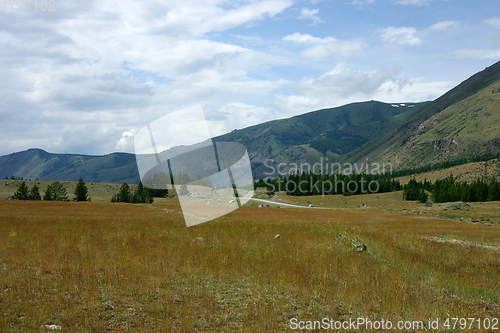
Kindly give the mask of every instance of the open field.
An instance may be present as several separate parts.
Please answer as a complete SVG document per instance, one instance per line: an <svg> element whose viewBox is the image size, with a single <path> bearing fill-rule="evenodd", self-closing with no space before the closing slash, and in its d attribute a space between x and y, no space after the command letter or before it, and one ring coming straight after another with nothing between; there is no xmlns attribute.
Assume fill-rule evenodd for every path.
<svg viewBox="0 0 500 333"><path fill-rule="evenodd" d="M499 202L479 203L464 211L452 210L436 205L428 210L420 204L400 201L401 192L367 196L289 197L281 193L274 199L294 203L311 203L332 209L295 209L244 207L215 220L189 228L185 227L177 200L164 198L152 205L97 202L27 202L0 199L0 327L2 332L29 332L45 330L44 325L60 325L64 331L77 331L234 332L289 331L291 317L301 320L346 320L369 316L371 320L422 321L427 325L428 318L468 317L483 318L500 316L500 232L498 226ZM463 216L467 222L470 214L489 216L489 223L459 222ZM367 252L353 251L353 244L366 244Z"/></svg>

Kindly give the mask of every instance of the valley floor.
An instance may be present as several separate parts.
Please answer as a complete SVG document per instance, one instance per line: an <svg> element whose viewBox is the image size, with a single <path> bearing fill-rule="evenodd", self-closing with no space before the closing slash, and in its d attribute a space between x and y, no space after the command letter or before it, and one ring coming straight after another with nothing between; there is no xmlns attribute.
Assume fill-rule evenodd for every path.
<svg viewBox="0 0 500 333"><path fill-rule="evenodd" d="M186 331L243 332L288 331L296 321L347 320L363 317L371 320L422 321L428 329L428 318L440 320L440 331L446 318L498 318L500 311L500 202L475 203L470 206L442 204L430 208L414 202L401 202L401 192L364 196L291 197L280 193L271 200L306 206L308 200L315 206L329 209L244 207L210 222L186 228L177 199L159 199L153 205L100 202L26 202L0 199L0 330L4 332L30 332L57 326L68 331ZM366 244L366 251L357 251L356 245Z"/></svg>

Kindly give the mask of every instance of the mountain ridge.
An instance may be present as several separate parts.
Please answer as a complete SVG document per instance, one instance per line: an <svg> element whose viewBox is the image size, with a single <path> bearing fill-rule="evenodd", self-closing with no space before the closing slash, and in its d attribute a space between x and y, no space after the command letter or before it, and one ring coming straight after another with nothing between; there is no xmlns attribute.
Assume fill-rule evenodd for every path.
<svg viewBox="0 0 500 333"><path fill-rule="evenodd" d="M307 113L289 118L274 120L227 133L213 138L213 142L239 142L247 147L255 178L266 177L264 162L272 159L275 166L280 163L305 162L316 163L321 157L328 156L334 161L345 151L359 147L419 110L429 102L415 103L406 103L392 104L375 101L367 101L348 104L343 106L312 111ZM28 149L26 151L0 156L0 176L46 180L77 180L81 176L84 181L118 183L125 181L131 183L139 183L139 177L134 154L124 153L113 153L101 156L76 154L52 154L40 149ZM331 147L337 149L336 153L330 151Z"/></svg>
<svg viewBox="0 0 500 333"><path fill-rule="evenodd" d="M101 156L97 155L69 154L56 154L47 152L39 148L32 148L27 150L6 155L0 157L0 175L5 174L6 177L11 177L28 179L53 180L69 180L76 181L80 176L86 181L98 182L119 183L123 182L138 183L139 179L135 158L135 155L126 153L113 153Z"/></svg>
<svg viewBox="0 0 500 333"><path fill-rule="evenodd" d="M386 103L375 101L357 102L334 108L317 110L285 119L275 120L233 131L213 138L213 142L237 142L243 144L247 149L251 162L254 179L277 176L275 168L274 173L266 172L269 166L306 162L311 165L327 158L332 163L362 163L366 161L393 164L396 169L413 168L438 162L482 154L497 154L500 150L500 61L467 79L432 102L412 103ZM81 176L85 181L117 183L123 182L138 183L139 179L135 155L127 153L113 153L102 156L75 154L52 154L40 149L30 149L0 157L0 176L46 180L76 180ZM281 168L286 173L288 168Z"/></svg>
<svg viewBox="0 0 500 333"><path fill-rule="evenodd" d="M465 119L465 114L472 111L463 108L481 104L476 98L481 96L481 92L494 86L496 90L500 92L500 61L473 75L404 121L376 139L345 155L342 162L361 163L367 160L380 163L392 163L396 169L418 167L423 165L437 163L447 159L458 158L460 153L465 154L483 154L489 152L495 155L500 147L498 140L494 142L481 142L479 146L485 145L485 149L480 148L477 144L469 143L480 150L476 152L472 152L470 147L458 150L453 154L449 154L453 147L441 141L447 136L442 133L436 136L433 144L444 153L449 153L445 156L431 149L426 149L426 152L418 152L414 147L416 143L412 138L419 135L429 122L438 119L440 114L450 113L450 117L459 114ZM485 97L482 102L488 104L488 109L495 108L500 109L500 94L493 98ZM494 110L490 110L493 114L492 121L496 124L500 119L500 114ZM484 125L483 133L490 132L492 128ZM500 131L493 129L496 137L500 137ZM459 141L451 139L450 143L454 144ZM451 119L444 120L452 126ZM455 105L454 114L449 110ZM408 146L404 149L399 149L405 145ZM479 128L475 130L479 134ZM432 159L428 157L430 154Z"/></svg>

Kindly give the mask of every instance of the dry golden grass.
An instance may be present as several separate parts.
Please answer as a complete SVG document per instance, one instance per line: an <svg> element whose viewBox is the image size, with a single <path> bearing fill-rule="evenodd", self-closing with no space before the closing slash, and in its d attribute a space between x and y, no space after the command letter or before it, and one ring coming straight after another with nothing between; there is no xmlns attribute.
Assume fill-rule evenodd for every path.
<svg viewBox="0 0 500 333"><path fill-rule="evenodd" d="M479 178L482 179L486 176L486 179L499 179L500 171L500 159L496 159L485 162L474 162L456 166L445 169L427 172L415 175L400 177L394 179L399 180L402 185L407 184L410 179L414 178L418 181L423 182L425 178L429 181L436 182L436 180L443 179L451 175L453 175L457 182L464 182L471 183Z"/></svg>
<svg viewBox="0 0 500 333"><path fill-rule="evenodd" d="M56 324L68 331L99 332L103 331L202 332L241 332L287 331L292 317L304 320L320 320L325 317L340 320L364 316L376 320L424 320L439 317L498 317L500 296L500 252L492 248L477 245L500 245L499 227L443 219L431 214L403 213L405 203L388 195L347 199L364 201L368 208L359 208L351 202L350 208L343 209L346 198L341 196L324 197L324 205L337 208L328 210L243 207L221 218L190 228L185 227L176 199L164 199L154 205L140 205L94 202L40 202L0 201L0 326L0 330L7 332L39 332L42 325ZM351 242L367 244L367 252L353 251ZM433 238L459 240L464 242L440 242ZM307 200L282 196L282 200ZM491 205L490 210L497 214L500 210Z"/></svg>

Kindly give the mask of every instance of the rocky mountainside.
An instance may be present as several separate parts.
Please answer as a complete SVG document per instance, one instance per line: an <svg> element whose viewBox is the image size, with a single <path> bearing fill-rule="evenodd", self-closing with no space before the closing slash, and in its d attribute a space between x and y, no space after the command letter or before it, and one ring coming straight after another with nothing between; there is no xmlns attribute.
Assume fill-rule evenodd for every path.
<svg viewBox="0 0 500 333"><path fill-rule="evenodd" d="M497 154L500 149L500 61L473 76L460 84L400 124L374 140L344 156L344 161L361 163L367 160L380 163L392 163L395 169L415 168L440 162L461 159L471 159L478 155Z"/></svg>

